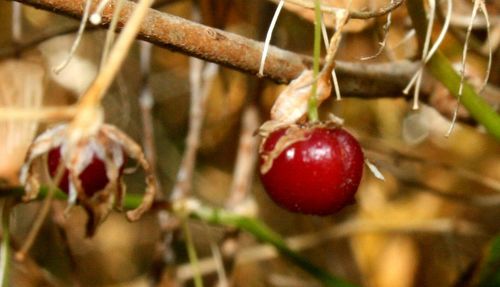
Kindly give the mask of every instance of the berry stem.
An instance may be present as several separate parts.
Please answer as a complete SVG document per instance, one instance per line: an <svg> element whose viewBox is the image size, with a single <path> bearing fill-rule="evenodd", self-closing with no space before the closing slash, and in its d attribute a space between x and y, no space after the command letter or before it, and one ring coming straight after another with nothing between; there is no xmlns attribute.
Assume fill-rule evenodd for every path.
<svg viewBox="0 0 500 287"><path fill-rule="evenodd" d="M318 111L317 88L317 77L319 73L319 67L321 48L321 13L320 0L315 0L315 13L314 36L313 59L313 81L311 91L311 95L308 102L308 113L309 121L314 122L319 121Z"/></svg>

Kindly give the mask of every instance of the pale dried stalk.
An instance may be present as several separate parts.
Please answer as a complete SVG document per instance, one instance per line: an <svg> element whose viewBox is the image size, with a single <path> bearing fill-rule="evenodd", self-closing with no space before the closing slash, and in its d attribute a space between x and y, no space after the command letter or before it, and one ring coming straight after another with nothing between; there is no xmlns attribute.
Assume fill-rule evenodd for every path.
<svg viewBox="0 0 500 287"><path fill-rule="evenodd" d="M65 168L62 160L57 167L55 176L53 181L49 184L49 188L48 192L36 217L22 245L19 249L15 254L15 259L19 261L24 261L26 258L26 256L33 245L37 236L38 235L49 212L51 208L54 194L62 179L64 175Z"/></svg>
<svg viewBox="0 0 500 287"><path fill-rule="evenodd" d="M154 126L153 122L152 109L154 105L154 100L149 81L151 59L152 45L151 43L140 41L140 67L142 78L142 87L139 98L139 103L141 110L143 133L143 147L145 156L151 167L151 172L155 178L156 188L159 191L161 190L160 183L157 176L156 158L157 160L154 136ZM163 198L163 192L156 192L156 199L160 199Z"/></svg>
<svg viewBox="0 0 500 287"><path fill-rule="evenodd" d="M393 167L395 162L413 162L422 165L424 169L437 167L458 175L477 184L481 185L494 191L500 192L500 181L483 175L475 171L469 169L465 169L451 164L433 159L423 157L419 154L416 153L411 150L402 149L398 146L396 146L372 137L363 137L361 141L363 142L366 153L369 158L375 157L384 161L391 162ZM400 167L395 167L393 171L401 171Z"/></svg>
<svg viewBox="0 0 500 287"><path fill-rule="evenodd" d="M100 70L104 66L108 58L108 55L115 38L115 32L118 22L120 13L124 4L125 0L118 0L113 12L112 18L108 29L106 33L105 43L104 45L103 52L101 57Z"/></svg>
<svg viewBox="0 0 500 287"><path fill-rule="evenodd" d="M72 123L70 128L71 132L68 139L75 142L86 134L91 133L95 133L100 124L95 118L99 118L100 108L100 101L108 89L120 68L135 38L139 31L142 22L154 0L141 0L132 14L110 53L108 61L87 91L81 98L78 104L78 112Z"/></svg>
<svg viewBox="0 0 500 287"><path fill-rule="evenodd" d="M86 0L85 5L84 11L77 34L77 35L74 41L67 57L61 64L56 67L53 68L54 73L58 74L60 72L67 66L73 57L81 41L86 25L89 15L91 5L92 1L90 0Z"/></svg>
<svg viewBox="0 0 500 287"><path fill-rule="evenodd" d="M392 222L380 219L376 220L372 219L352 219L340 224L315 232L308 233L290 237L285 240L290 249L297 251L309 249L329 241L358 234L369 233L420 233L441 234L456 233L466 236L478 236L483 234L481 228L472 222L450 218L438 218L429 220L418 220L407 222ZM261 244L256 246L243 249L236 254L236 264L246 264L264 260L268 260L277 257L278 253L275 248L266 244ZM201 274L209 274L216 271L216 264L213 258L200 259L198 263ZM185 264L178 267L176 274L179 280L183 281L193 278L193 273L189 264Z"/></svg>
<svg viewBox="0 0 500 287"><path fill-rule="evenodd" d="M466 15L457 13L453 13L450 25L460 28L468 28L471 24L473 29L481 29L486 28L488 24L486 19L478 16L474 19L471 19L471 15ZM496 16L491 19L491 24L496 24L500 23L500 16Z"/></svg>
<svg viewBox="0 0 500 287"><path fill-rule="evenodd" d="M466 61L468 48L471 34L472 30L472 24L475 18L476 18L477 12L481 6L482 0L475 0L470 21L471 21L467 30L463 51L462 56L461 68L460 73L460 82L457 99L457 104L454 110L452 120L449 128L445 135L447 138L451 135L457 119L458 111L460 106L460 102L463 91L464 83L465 79ZM488 72L486 76L488 77L489 73L490 67L488 67ZM487 15L487 12L484 13ZM487 77L486 80L487 83Z"/></svg>
<svg viewBox="0 0 500 287"><path fill-rule="evenodd" d="M332 77L334 89L336 97L336 100L341 100L341 94L335 69L333 69L331 75L332 73ZM328 49L329 44L328 39L329 39L325 23L324 18L321 24L322 36L322 37L324 41L325 48Z"/></svg>
<svg viewBox="0 0 500 287"><path fill-rule="evenodd" d="M177 176L177 179L171 195L171 200L175 201L186 197L191 190L193 171L195 166L197 149L198 149L205 108L206 99L213 83L213 78L217 73L218 67L214 64L208 64L203 68L203 61L196 58L190 58L190 83L191 91L190 118L188 132L186 139L186 147Z"/></svg>
<svg viewBox="0 0 500 287"><path fill-rule="evenodd" d="M434 23L434 18L435 14L436 6L435 0L429 0L429 18L422 54L422 66L416 74L408 86L404 91L405 95L413 84L414 86L414 91L413 104L412 109L417 110L419 106L419 96L420 86L422 78L423 72L423 68L425 64L428 53L429 46L431 42L432 30Z"/></svg>
<svg viewBox="0 0 500 287"><path fill-rule="evenodd" d="M378 50L374 55L365 57L362 57L361 60L370 60L375 58L381 55L385 48L388 36L389 29L391 25L392 21L392 11L387 14L387 17L385 25L384 23L383 30L383 41L379 43L380 46ZM395 0L391 0L390 3L393 4Z"/></svg>
<svg viewBox="0 0 500 287"><path fill-rule="evenodd" d="M20 108L12 108L0 107L0 121L12 120L13 121L54 121L59 121L72 119L76 114L77 110L77 106L62 106L60 107L41 107L36 109Z"/></svg>
<svg viewBox="0 0 500 287"><path fill-rule="evenodd" d="M226 203L226 208L234 210L247 198L251 189L257 156L257 152L259 140L254 134L258 128L260 123L257 108L252 105L246 108L242 117L242 123L237 155L236 162L234 170L232 183L229 197Z"/></svg>
<svg viewBox="0 0 500 287"><path fill-rule="evenodd" d="M284 0L280 0L280 1L276 9L274 14L270 25L269 26L266 36L262 53L262 56L259 70L257 74L258 77L263 77L264 75L264 71L265 61L267 57L269 47L273 31L277 21L279 15L282 9L285 2Z"/></svg>
<svg viewBox="0 0 500 287"><path fill-rule="evenodd" d="M436 5L435 0L429 0L430 11L429 14L429 23L427 27L426 35L423 48L421 60L421 66L417 72L414 75L406 87L403 91L404 94L408 94L410 89L414 86L414 97L412 109L417 110L419 106L419 97L423 72L425 65L432 57L437 50L444 39L448 30L451 17L452 7L452 0L447 0L447 13L445 18L445 22L441 31L433 46L429 49L432 33L432 29L434 22L434 18L436 9Z"/></svg>
<svg viewBox="0 0 500 287"><path fill-rule="evenodd" d="M171 200L176 201L186 197L191 192L193 171L195 166L197 150L199 146L200 135L203 122L205 102L202 87L202 79L203 61L195 58L190 58L189 65L190 63L190 79L189 77L191 90L190 95L190 108L188 133L186 137L186 148L178 171L175 185L171 194Z"/></svg>

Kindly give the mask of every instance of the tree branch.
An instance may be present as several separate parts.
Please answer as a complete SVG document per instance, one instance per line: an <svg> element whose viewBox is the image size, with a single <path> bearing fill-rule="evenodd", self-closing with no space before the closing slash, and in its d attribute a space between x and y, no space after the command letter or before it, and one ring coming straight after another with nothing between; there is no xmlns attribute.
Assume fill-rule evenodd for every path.
<svg viewBox="0 0 500 287"><path fill-rule="evenodd" d="M139 38L159 46L255 75L258 73L259 65L263 44L259 42L231 33L202 25L176 16L150 9L140 29ZM385 64L352 63L337 61L336 70L343 95L354 97L373 98L402 96L401 92L417 68L417 64L406 62L396 62ZM274 47L270 47L269 52L263 76L279 83L287 83L294 79L305 69L310 68L313 58ZM20 2L41 9L80 19L82 14L85 0L16 0ZM137 4L127 1L123 8L118 26L122 28ZM111 0L102 13L102 27L105 28L110 22L115 3ZM97 1L93 2L92 10L97 5Z"/></svg>

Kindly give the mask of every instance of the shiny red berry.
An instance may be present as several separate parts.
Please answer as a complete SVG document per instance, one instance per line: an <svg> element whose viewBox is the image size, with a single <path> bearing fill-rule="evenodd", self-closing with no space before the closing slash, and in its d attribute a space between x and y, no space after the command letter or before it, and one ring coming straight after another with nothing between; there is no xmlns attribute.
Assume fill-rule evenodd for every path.
<svg viewBox="0 0 500 287"><path fill-rule="evenodd" d="M104 189L107 184L108 184L109 180L106 174L106 170L105 163L94 155L89 165L80 173L79 177L85 194L89 197L93 196L97 192ZM61 157L60 146L49 151L48 156L48 166L49 174L53 179L56 175ZM65 167L64 173L58 186L62 191L68 194L69 190L69 171ZM122 173L123 165L120 169L120 174Z"/></svg>
<svg viewBox="0 0 500 287"><path fill-rule="evenodd" d="M261 168L260 177L265 189L271 198L280 206L293 212L315 215L329 215L354 202L354 196L358 188L362 175L364 158L362 150L357 140L344 129L337 127L329 127L322 125L315 126L291 127L277 130L273 132L264 140L260 153L260 162Z"/></svg>

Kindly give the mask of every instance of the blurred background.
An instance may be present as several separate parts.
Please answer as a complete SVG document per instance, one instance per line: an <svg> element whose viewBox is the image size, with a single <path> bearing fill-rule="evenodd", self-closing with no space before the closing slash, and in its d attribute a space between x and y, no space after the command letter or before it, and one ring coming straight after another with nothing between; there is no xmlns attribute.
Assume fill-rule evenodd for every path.
<svg viewBox="0 0 500 287"><path fill-rule="evenodd" d="M388 287L423 286L467 286L491 239L500 232L500 145L461 109L459 122L449 138L444 137L456 102L432 77L426 77L421 110L411 111L411 98L402 94L367 100L349 94L337 102L334 95L321 105L321 118L326 119L330 113L344 119L346 128L360 140L367 158L378 167L386 180L378 180L366 167L355 204L332 216L316 217L290 213L278 207L270 200L260 184L257 172L253 172L248 185L250 204L244 208L285 238L307 259L337 276L360 286ZM66 202L55 202L25 262L12 264L11 286L193 286L193 273L186 250L184 233L178 230L165 235L161 230L157 213L153 210L136 223L129 223L122 214L113 212L90 240L84 236L86 215L80 207L74 207L67 218L62 215ZM79 21L22 5L23 44L42 35L54 35L31 47L17 50L11 31L12 1L0 3L0 90L41 96L41 103L32 106L61 106L75 103L97 74L106 32L95 28L88 30L69 65L57 75L51 69L64 60L75 38L75 33L59 33L64 30L75 31ZM257 109L260 123L268 119L271 105L285 86L219 66L208 87L205 109L191 191L193 196L209 206L225 208L231 193L242 128L242 116L249 106ZM321 286L317 281L247 233L192 219L189 224L206 286ZM157 173L163 192L168 195L174 187L183 156L190 117L190 57L153 46L149 84L154 98L153 119ZM104 100L106 122L117 126L138 142L142 143L143 129L139 97L143 83L140 68L139 45L135 44ZM276 6L272 1L202 0L198 2L199 22L263 42ZM339 60L358 62L364 57L376 54L384 37L385 16L368 20L351 20L345 29L337 56ZM284 8L273 34L272 45L302 54L312 55L313 37L312 10ZM407 37L412 27L404 5L393 13L384 51L377 57L363 62L370 63L420 59L415 37ZM10 165L0 170L1 179L11 185L18 184L16 175L27 150L17 146L29 144L35 130L39 133L52 124L43 122L0 131L0 152ZM464 0L454 1L452 29L441 48L452 62L460 63L463 41L473 4ZM492 102L500 103L499 49L500 5L494 1L486 1L491 23L491 32L494 51L490 82L486 94ZM481 22L472 29L477 48L470 48L467 65L467 77L472 82L484 79L488 59L479 49L486 37L485 24ZM13 245L20 245L30 229L41 203L18 204L14 209L11 221ZM191 1L165 1L156 9L188 19L192 19L194 6ZM126 176L128 193L142 193L145 187L141 172ZM388 1L374 0L352 0L352 9L376 9L386 6ZM20 64L10 69L1 67L12 61L30 63L30 68ZM332 0L328 4L344 8L348 1ZM224 266L218 266L214 249L223 259ZM13 80L7 76L24 79L15 88ZM440 31L442 20L435 23L436 36Z"/></svg>

